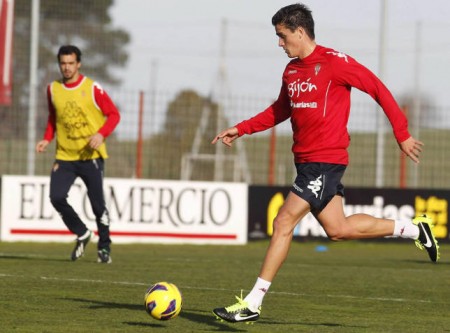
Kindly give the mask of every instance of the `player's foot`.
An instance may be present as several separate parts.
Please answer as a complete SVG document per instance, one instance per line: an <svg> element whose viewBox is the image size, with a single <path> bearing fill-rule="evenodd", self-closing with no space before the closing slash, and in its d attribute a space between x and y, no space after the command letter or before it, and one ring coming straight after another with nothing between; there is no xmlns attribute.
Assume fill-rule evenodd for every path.
<svg viewBox="0 0 450 333"><path fill-rule="evenodd" d="M108 264L112 262L112 259L108 250L104 249L98 251L98 255L97 262L100 263L104 263Z"/></svg>
<svg viewBox="0 0 450 333"><path fill-rule="evenodd" d="M437 241L432 231L433 225L432 220L425 215L423 215L413 219L413 223L419 227L419 237L415 242L417 247L422 250L426 248L431 261L436 262L438 261L440 257L439 246Z"/></svg>
<svg viewBox="0 0 450 333"><path fill-rule="evenodd" d="M242 294L241 297L235 296L238 301L236 304L227 307L214 309L213 312L217 318L230 322L244 322L251 323L259 319L261 311L261 306L257 309L250 309L248 302L242 299Z"/></svg>
<svg viewBox="0 0 450 333"><path fill-rule="evenodd" d="M75 247L72 253L71 257L72 261L75 261L84 255L85 249L91 238L92 234L92 232L88 230L88 232L80 238L77 238Z"/></svg>

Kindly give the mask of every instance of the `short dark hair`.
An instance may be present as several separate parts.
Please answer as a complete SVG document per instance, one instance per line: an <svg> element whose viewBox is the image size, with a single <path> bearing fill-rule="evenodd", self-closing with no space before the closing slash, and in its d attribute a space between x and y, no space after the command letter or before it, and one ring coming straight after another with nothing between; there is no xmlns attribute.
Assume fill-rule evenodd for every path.
<svg viewBox="0 0 450 333"><path fill-rule="evenodd" d="M61 46L58 52L57 57L58 61L60 60L60 56L63 55L68 55L75 54L77 62L81 62L81 52L79 48L73 45L64 45L62 46Z"/></svg>
<svg viewBox="0 0 450 333"><path fill-rule="evenodd" d="M272 18L272 22L273 26L281 24L292 31L296 30L297 28L302 27L310 38L314 40L315 39L314 26L314 21L312 16L312 12L307 6L303 4L298 3L282 7Z"/></svg>

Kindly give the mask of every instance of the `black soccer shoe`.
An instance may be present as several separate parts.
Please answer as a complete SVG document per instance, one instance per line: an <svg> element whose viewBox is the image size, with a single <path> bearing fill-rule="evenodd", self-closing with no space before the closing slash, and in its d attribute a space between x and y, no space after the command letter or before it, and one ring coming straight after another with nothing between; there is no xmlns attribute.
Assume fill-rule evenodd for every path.
<svg viewBox="0 0 450 333"><path fill-rule="evenodd" d="M260 306L256 311L252 311L249 307L248 303L241 298L237 296L235 298L239 301L235 304L227 307L214 309L213 312L218 319L224 320L228 322L233 322L231 323L240 322L252 323L260 318L261 308Z"/></svg>
<svg viewBox="0 0 450 333"><path fill-rule="evenodd" d="M108 264L112 262L112 259L110 255L109 251L105 250L107 249L103 249L98 251L98 255L97 262L100 263L104 263Z"/></svg>
<svg viewBox="0 0 450 333"><path fill-rule="evenodd" d="M417 225L419 229L419 237L415 242L417 247L422 250L426 249L430 258L431 262L437 262L440 258L439 246L437 241L432 231L433 225L432 220L425 215L414 218L413 223Z"/></svg>
<svg viewBox="0 0 450 333"><path fill-rule="evenodd" d="M75 261L82 257L84 255L85 249L90 240L92 236L92 232L90 231L88 231L88 235L82 239L77 238L75 247L72 253L71 257L72 261Z"/></svg>

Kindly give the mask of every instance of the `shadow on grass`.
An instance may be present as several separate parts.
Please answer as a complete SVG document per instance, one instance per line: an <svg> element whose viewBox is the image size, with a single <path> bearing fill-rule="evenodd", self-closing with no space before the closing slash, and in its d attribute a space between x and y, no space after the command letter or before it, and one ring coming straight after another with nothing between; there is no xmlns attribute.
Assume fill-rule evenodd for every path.
<svg viewBox="0 0 450 333"><path fill-rule="evenodd" d="M227 332L247 332L247 330L243 328L243 324L230 324L218 321L214 317L212 313L211 314L204 311L194 310L184 310L180 313L179 317L189 321L203 325L209 326L208 331ZM126 322L127 325L134 326L151 326L147 323L139 322ZM161 327L166 326L159 324L153 324L154 327L160 326ZM199 329L199 331L204 331L204 329Z"/></svg>
<svg viewBox="0 0 450 333"><path fill-rule="evenodd" d="M230 327L229 324L223 323L215 319L213 314L202 310L191 310L182 308L183 309L179 316L187 320L205 325L208 325L216 331L239 332L244 332L247 330L240 329L237 327ZM89 299L79 298L64 298L63 300L89 304L86 306L90 309L120 309L144 311L144 306L140 304L119 303L113 302L107 302ZM165 327L165 325L160 324L156 320L155 323L147 322L124 322L124 324L132 326L153 327Z"/></svg>
<svg viewBox="0 0 450 333"><path fill-rule="evenodd" d="M64 298L64 300L74 301L77 302L91 304L86 307L93 310L100 309L119 309L132 310L136 310L144 312L144 305L124 303L108 302L101 301L89 299L77 298ZM150 322L123 322L124 324L132 326L141 327L158 328L162 328L166 326L161 324L157 321L152 321L154 322L148 321Z"/></svg>
<svg viewBox="0 0 450 333"><path fill-rule="evenodd" d="M272 321L265 319L267 320L263 320L257 321L262 324L267 325L286 325L305 326L318 327L322 326L327 327L350 328L366 329L370 327L366 326L354 325L351 325L336 323L327 322L319 323L295 322L283 321L285 322L282 322Z"/></svg>
<svg viewBox="0 0 450 333"><path fill-rule="evenodd" d="M107 302L89 299L77 298L63 298L63 300L73 301L78 302L84 303L88 303L91 305L87 306L90 309L105 309L103 308L110 309L119 309L134 310L145 311L144 308L143 304L129 304L125 303Z"/></svg>
<svg viewBox="0 0 450 333"><path fill-rule="evenodd" d="M52 258L43 256L25 255L14 255L0 254L0 260L6 259L7 260L23 260L44 261L53 261L64 262L68 262L71 260L68 258Z"/></svg>
<svg viewBox="0 0 450 333"><path fill-rule="evenodd" d="M145 322L125 322L123 323L130 326L139 327L147 327L158 328L162 328L166 326L161 324L157 323Z"/></svg>
<svg viewBox="0 0 450 333"><path fill-rule="evenodd" d="M229 323L216 320L213 314L202 310L185 310L180 313L180 316L191 321L209 325L210 327L214 327L216 331L239 332L247 332L247 328L253 328L257 331L259 324L261 327L274 325L281 326L317 326L351 328L359 328L363 329L368 327L362 326L350 325L335 323L323 322L325 323L309 323L298 321L294 322L288 321L276 321L268 319L260 319L252 325L250 326L244 323ZM291 329L287 328L285 329L288 331Z"/></svg>
<svg viewBox="0 0 450 333"><path fill-rule="evenodd" d="M232 326L237 324L226 323L216 320L212 312L208 312L201 310L192 310L186 309L188 310L184 310L180 313L180 317L184 318L190 321L208 325L216 331L237 332L245 332L248 330L242 329L242 326Z"/></svg>
<svg viewBox="0 0 450 333"><path fill-rule="evenodd" d="M7 260L20 260L39 261L58 262L62 262L69 263L75 265L88 265L103 266L105 267L110 265L99 264L97 261L97 257L93 258L82 258L76 261L72 261L70 257L70 253L63 257L50 257L43 255L23 254L25 255L14 254L16 255L10 254L0 253L0 261L4 259Z"/></svg>
<svg viewBox="0 0 450 333"><path fill-rule="evenodd" d="M298 321L293 322L291 321L275 321L268 319L260 319L251 326L244 323L229 323L217 320L212 313L201 310L184 310L180 313L180 317L193 322L203 325L208 325L209 327L208 331L223 332L247 332L250 330L258 331L258 325L263 332L271 329L266 326L280 326L317 327L317 330L320 330L320 327L345 328L367 329L367 326L349 325L344 324L327 322L315 323L310 323ZM132 322L128 322L127 325L140 326L150 326L146 323ZM291 328L286 327L286 331L290 331Z"/></svg>
<svg viewBox="0 0 450 333"><path fill-rule="evenodd" d="M217 331L236 332L247 332L246 324L242 323L229 323L220 321L216 319L212 312L202 310L186 309L184 308L178 317L200 324L209 326L211 330ZM77 298L63 298L66 300L90 304L86 307L90 309L121 309L143 311L143 305L139 304L135 304L111 302L107 302L89 299ZM255 325L267 326L276 325L280 326L284 325L287 326L298 325L296 326L327 327L354 328L364 329L368 327L363 326L349 325L329 322L315 323L311 323L299 321L279 321L267 319L260 319ZM140 327L152 327L156 328L161 327L167 327L161 322L156 321L152 322L139 322L124 322L125 325Z"/></svg>
<svg viewBox="0 0 450 333"><path fill-rule="evenodd" d="M406 262L423 265L450 265L450 261L444 261L440 260L437 262L432 262L429 260L417 260L409 259L404 261L406 261Z"/></svg>

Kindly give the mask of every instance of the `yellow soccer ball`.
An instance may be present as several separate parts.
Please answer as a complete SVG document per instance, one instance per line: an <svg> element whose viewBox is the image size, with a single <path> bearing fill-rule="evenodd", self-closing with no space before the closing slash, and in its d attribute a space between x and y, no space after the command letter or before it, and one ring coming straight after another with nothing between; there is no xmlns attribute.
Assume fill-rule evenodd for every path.
<svg viewBox="0 0 450 333"><path fill-rule="evenodd" d="M144 303L146 312L154 318L160 320L168 320L176 317L180 313L182 306L182 295L178 288L174 284L166 282L158 282L150 287L146 292L144 298Z"/></svg>

